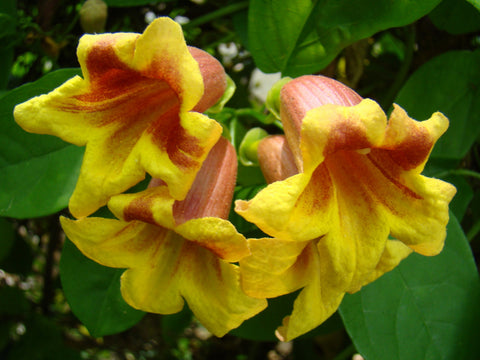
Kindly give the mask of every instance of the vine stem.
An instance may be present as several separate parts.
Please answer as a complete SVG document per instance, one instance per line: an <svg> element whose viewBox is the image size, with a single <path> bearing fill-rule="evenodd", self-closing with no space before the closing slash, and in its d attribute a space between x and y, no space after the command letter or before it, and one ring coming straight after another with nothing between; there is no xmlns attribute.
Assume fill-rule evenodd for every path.
<svg viewBox="0 0 480 360"><path fill-rule="evenodd" d="M442 178L449 175L457 175L475 178L480 180L480 173L477 172L472 170L464 169L458 169L454 170L450 170L441 172L434 175L435 177Z"/></svg>
<svg viewBox="0 0 480 360"><path fill-rule="evenodd" d="M191 21L182 26L186 29L193 27L199 26L209 22L215 19L219 18L235 13L248 7L249 2L247 1L235 3L204 15L197 18Z"/></svg>
<svg viewBox="0 0 480 360"><path fill-rule="evenodd" d="M356 352L355 346L352 344L351 344L346 348L342 351L342 352L335 356L336 357L332 360L347 360L351 358Z"/></svg>

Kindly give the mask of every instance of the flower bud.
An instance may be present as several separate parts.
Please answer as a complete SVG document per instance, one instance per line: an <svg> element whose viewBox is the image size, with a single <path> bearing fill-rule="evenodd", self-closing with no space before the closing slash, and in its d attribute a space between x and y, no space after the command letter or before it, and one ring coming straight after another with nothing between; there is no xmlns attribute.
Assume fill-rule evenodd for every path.
<svg viewBox="0 0 480 360"><path fill-rule="evenodd" d="M362 97L345 85L333 79L322 76L306 75L290 81L283 86L281 91L280 98L281 103L280 108L281 118L288 143L294 154L298 168L302 170L302 159L299 146L302 121L308 111L326 104L332 104L346 106L352 106L362 102Z"/></svg>
<svg viewBox="0 0 480 360"><path fill-rule="evenodd" d="M279 135L274 135L263 139L258 146L258 157L261 169L267 183L283 180L298 173L293 154L286 141L285 136Z"/></svg>
<svg viewBox="0 0 480 360"><path fill-rule="evenodd" d="M105 26L107 18L107 6L105 2L101 0L87 0L83 5L80 10L80 20L81 26L85 33L100 33L104 31Z"/></svg>
<svg viewBox="0 0 480 360"><path fill-rule="evenodd" d="M222 96L227 88L227 77L224 69L220 62L208 53L200 49L188 46L188 48L191 54L198 63L204 84L204 95L194 108L193 111L201 112L205 111L217 103L217 102Z"/></svg>

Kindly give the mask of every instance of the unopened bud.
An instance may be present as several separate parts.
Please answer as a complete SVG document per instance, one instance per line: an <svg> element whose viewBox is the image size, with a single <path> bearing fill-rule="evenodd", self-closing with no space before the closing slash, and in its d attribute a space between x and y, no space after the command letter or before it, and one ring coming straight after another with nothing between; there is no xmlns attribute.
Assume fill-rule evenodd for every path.
<svg viewBox="0 0 480 360"><path fill-rule="evenodd" d="M107 6L105 2L101 0L87 0L83 5L80 10L80 20L81 26L85 33L101 33L104 31L107 18Z"/></svg>

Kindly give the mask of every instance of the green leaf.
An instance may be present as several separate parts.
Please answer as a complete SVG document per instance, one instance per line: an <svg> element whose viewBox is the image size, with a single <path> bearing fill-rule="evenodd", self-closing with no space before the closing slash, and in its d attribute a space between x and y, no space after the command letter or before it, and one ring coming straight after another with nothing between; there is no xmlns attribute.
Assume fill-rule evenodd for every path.
<svg viewBox="0 0 480 360"><path fill-rule="evenodd" d="M425 257L415 254L411 255L395 269L353 295L346 295L339 310L345 326L357 349L366 359L373 360L449 359L476 360L480 351L480 326L480 282L471 250L463 232L452 213L447 229L447 236L445 248L440 255L433 257Z"/></svg>
<svg viewBox="0 0 480 360"><path fill-rule="evenodd" d="M279 72L293 77L317 72L327 66L336 55L345 47L356 41L370 36L380 31L388 28L402 26L410 23L430 12L440 1L438 0L412 1L358 0L354 1L346 0L329 1L325 0L299 0L295 1L275 0L251 0L249 10L249 47L256 64L262 71L268 73Z"/></svg>
<svg viewBox="0 0 480 360"><path fill-rule="evenodd" d="M0 216L5 216L17 218L28 218L42 216L57 212L68 205L68 200L75 186L78 176L83 154L83 149L66 143L59 139L52 136L32 134L26 132L15 123L13 116L13 110L16 104L23 102L35 96L49 92L68 79L80 73L78 69L63 69L51 73L32 83L26 84L7 93L0 98L0 170L2 174L0 178Z"/></svg>
<svg viewBox="0 0 480 360"><path fill-rule="evenodd" d="M145 313L132 308L123 300L120 290L120 277L124 270L105 267L85 257L70 241L66 241L62 253L60 264L60 274L63 289L68 302L73 312L87 328L92 336L99 337L116 333L123 331L131 327L141 320Z"/></svg>
<svg viewBox="0 0 480 360"><path fill-rule="evenodd" d="M479 11L480 11L480 0L466 0L470 3Z"/></svg>
<svg viewBox="0 0 480 360"><path fill-rule="evenodd" d="M436 57L419 68L408 80L398 95L395 102L402 106L413 119L422 120L429 118L434 111L442 111L450 120L449 130L439 139L433 150L431 157L450 159L462 159L480 134L478 123L480 116L480 71L480 50L472 52L468 51L451 51Z"/></svg>
<svg viewBox="0 0 480 360"><path fill-rule="evenodd" d="M452 34L460 34L472 32L480 30L480 12L475 9L473 5L464 0L443 0L429 15L429 17L437 28L448 32Z"/></svg>

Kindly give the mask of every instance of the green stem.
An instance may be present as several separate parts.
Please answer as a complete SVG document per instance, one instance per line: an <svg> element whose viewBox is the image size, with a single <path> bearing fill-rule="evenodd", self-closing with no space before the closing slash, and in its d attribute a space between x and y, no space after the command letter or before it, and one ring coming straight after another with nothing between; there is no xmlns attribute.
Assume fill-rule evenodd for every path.
<svg viewBox="0 0 480 360"><path fill-rule="evenodd" d="M351 359L352 355L354 355L356 351L356 350L353 344L349 344L351 345L346 348L333 359L334 360L344 360Z"/></svg>
<svg viewBox="0 0 480 360"><path fill-rule="evenodd" d="M193 20L183 26L185 30L186 29L202 25L211 21L215 19L219 18L235 13L248 7L249 2L247 1L235 3L204 15Z"/></svg>
<svg viewBox="0 0 480 360"><path fill-rule="evenodd" d="M406 44L406 50L405 57L395 79L386 94L381 104L382 108L385 110L389 109L398 93L403 85L405 81L409 71L413 57L414 50L415 46L415 29L413 25L411 25L406 28L407 29Z"/></svg>
<svg viewBox="0 0 480 360"><path fill-rule="evenodd" d="M474 224L467 233L466 236L468 241L471 242L476 235L480 232L480 221Z"/></svg>
<svg viewBox="0 0 480 360"><path fill-rule="evenodd" d="M449 175L456 175L470 177L475 178L480 180L480 173L471 170L465 169L458 169L454 170L450 170L435 174L434 176L438 178L443 178Z"/></svg>

